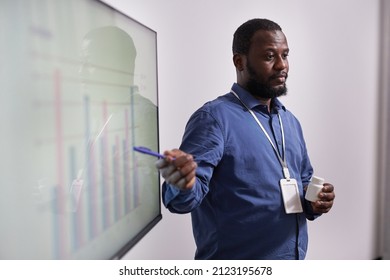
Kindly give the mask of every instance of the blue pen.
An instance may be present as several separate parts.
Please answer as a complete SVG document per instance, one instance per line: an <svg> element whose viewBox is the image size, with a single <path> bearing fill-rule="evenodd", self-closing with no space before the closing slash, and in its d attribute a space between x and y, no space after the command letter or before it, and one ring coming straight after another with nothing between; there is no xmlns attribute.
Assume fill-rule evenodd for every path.
<svg viewBox="0 0 390 280"><path fill-rule="evenodd" d="M149 155L154 156L160 158L165 158L165 155L163 155L154 151L153 151L150 149L146 147L140 146L134 146L133 149L138 152Z"/></svg>

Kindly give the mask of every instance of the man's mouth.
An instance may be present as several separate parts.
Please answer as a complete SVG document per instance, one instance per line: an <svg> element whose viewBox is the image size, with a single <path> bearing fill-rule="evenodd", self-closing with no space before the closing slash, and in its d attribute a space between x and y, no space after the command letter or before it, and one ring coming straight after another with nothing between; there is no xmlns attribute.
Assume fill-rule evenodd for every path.
<svg viewBox="0 0 390 280"><path fill-rule="evenodd" d="M287 74L276 74L278 75L274 75L270 77L270 80L276 80L276 81L281 83L285 83L287 78Z"/></svg>

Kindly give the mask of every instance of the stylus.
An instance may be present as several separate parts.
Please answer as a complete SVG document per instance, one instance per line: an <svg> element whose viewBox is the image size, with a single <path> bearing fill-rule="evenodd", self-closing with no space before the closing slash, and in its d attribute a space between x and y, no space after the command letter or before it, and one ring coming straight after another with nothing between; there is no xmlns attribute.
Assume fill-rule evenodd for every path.
<svg viewBox="0 0 390 280"><path fill-rule="evenodd" d="M153 151L150 149L146 147L140 146L134 146L133 149L138 152L149 155L154 156L160 158L165 158L165 155L163 155L157 152Z"/></svg>

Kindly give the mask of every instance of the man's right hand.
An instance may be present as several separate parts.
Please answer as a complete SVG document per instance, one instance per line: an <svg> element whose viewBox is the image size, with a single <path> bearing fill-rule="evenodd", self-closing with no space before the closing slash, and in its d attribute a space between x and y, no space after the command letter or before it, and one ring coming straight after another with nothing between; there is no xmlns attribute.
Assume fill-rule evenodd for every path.
<svg viewBox="0 0 390 280"><path fill-rule="evenodd" d="M163 153L166 157L158 160L155 165L157 169L159 169L160 173L167 183L172 185L182 190L186 190L190 189L194 186L196 178L195 173L197 166L196 162L194 161L193 156L182 151L178 149L174 149L172 150L168 150Z"/></svg>

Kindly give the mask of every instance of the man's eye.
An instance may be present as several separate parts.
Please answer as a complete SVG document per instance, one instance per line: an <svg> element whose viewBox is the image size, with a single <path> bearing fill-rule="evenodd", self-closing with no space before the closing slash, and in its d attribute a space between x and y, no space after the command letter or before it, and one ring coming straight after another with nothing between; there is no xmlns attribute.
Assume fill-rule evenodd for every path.
<svg viewBox="0 0 390 280"><path fill-rule="evenodd" d="M273 54L267 54L266 57L266 59L271 60L275 57L274 56Z"/></svg>

